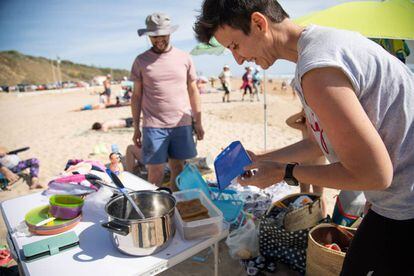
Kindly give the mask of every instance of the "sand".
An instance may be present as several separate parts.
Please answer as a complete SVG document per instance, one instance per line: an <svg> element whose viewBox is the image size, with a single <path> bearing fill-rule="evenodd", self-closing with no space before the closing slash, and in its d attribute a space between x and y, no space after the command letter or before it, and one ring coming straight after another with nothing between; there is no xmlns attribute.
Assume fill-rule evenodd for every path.
<svg viewBox="0 0 414 276"><path fill-rule="evenodd" d="M103 144L109 152L111 144L117 144L122 153L132 141L133 129L124 129L112 130L106 133L89 130L95 121L101 122L109 119L131 117L130 107L77 112L72 111L86 104L98 104L98 96L94 93L101 91L101 87L96 88L81 89L64 92L41 93L40 92L13 94L0 93L0 127L0 144L11 150L29 145L31 149L18 155L23 159L36 156L40 161L40 181L45 184L64 169L67 160L73 158L99 160L107 164L108 160L107 154L92 155L96 145ZM225 147L235 140L240 140L246 148L258 152L264 151L264 118L263 95L260 95L261 101L250 102L247 96L242 102L240 92L233 92L231 96L233 101L229 103L222 103L222 92L201 95L205 139L197 143L198 156L214 158ZM293 97L291 91L280 91L280 81L267 82L267 116L268 120L267 137L267 149L276 149L301 140L301 133L288 127L285 123L287 117L299 111L301 107L297 97ZM210 254L206 263L196 262L190 259L168 271L165 275L213 275L213 255ZM228 256L226 245L222 242L220 246L220 275L238 275L243 273L242 267ZM30 193L29 187L23 180L19 180L10 191L0 191L0 201ZM326 193L328 214L333 211L334 196L339 191L327 189ZM0 244L6 244L5 239L6 231L3 220L0 220ZM113 95L119 93L121 87L113 87ZM238 81L232 87L238 87Z"/></svg>

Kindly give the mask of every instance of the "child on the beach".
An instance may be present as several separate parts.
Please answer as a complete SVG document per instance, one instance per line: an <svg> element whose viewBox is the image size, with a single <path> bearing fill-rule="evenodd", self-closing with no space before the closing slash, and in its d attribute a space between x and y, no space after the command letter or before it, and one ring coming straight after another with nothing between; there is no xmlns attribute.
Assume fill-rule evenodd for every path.
<svg viewBox="0 0 414 276"><path fill-rule="evenodd" d="M24 170L28 168L30 169L30 181L29 186L30 184L30 189L44 188L42 184L40 184L38 176L39 174L39 160L36 158L27 159L22 161L17 154L8 154L6 149L0 146L0 173L4 175L4 177L9 181L8 186L10 186L16 182L20 178L19 174ZM8 189L7 187L4 189Z"/></svg>
<svg viewBox="0 0 414 276"><path fill-rule="evenodd" d="M109 156L110 164L108 165L108 169L111 173L112 172L117 175L123 172L124 170L121 160L121 156L120 153L116 152L112 152Z"/></svg>

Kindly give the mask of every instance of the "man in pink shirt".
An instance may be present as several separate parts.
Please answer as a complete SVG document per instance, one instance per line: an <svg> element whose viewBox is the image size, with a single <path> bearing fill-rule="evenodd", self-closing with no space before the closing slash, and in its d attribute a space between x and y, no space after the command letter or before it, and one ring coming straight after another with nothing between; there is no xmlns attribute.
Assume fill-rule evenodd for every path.
<svg viewBox="0 0 414 276"><path fill-rule="evenodd" d="M148 181L159 186L163 180L165 162L169 162L171 173L170 183L175 183L175 178L183 169L184 161L197 155L194 141L192 137L192 121L199 140L203 139L204 131L201 122L201 112L199 94L196 84L197 78L194 65L189 54L169 45L170 34L176 30L179 26L172 26L169 15L161 13L153 13L146 18L146 29L138 29L139 36L148 35L152 44L152 48L137 56L131 70L131 79L134 83L134 89L131 101L131 106L134 124L134 130L133 143L143 149L143 162L148 166ZM143 115L142 134L140 128L140 120L141 110Z"/></svg>

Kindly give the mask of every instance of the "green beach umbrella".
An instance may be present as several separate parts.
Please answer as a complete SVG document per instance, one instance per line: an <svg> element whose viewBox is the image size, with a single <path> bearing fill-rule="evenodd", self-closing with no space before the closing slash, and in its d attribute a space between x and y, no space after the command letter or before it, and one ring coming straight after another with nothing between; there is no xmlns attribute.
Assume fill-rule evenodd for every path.
<svg viewBox="0 0 414 276"><path fill-rule="evenodd" d="M298 24L304 26L312 24L349 30L356 31L369 38L378 38L397 39L414 40L414 2L410 0L387 0L383 1L367 1L349 2L332 7L322 11L316 12L293 20Z"/></svg>
<svg viewBox="0 0 414 276"><path fill-rule="evenodd" d="M214 37L212 37L209 43L211 44L200 43L198 44L191 50L190 54L193 55L199 55L206 54L215 55L219 55L223 54L226 49L226 48L219 43Z"/></svg>

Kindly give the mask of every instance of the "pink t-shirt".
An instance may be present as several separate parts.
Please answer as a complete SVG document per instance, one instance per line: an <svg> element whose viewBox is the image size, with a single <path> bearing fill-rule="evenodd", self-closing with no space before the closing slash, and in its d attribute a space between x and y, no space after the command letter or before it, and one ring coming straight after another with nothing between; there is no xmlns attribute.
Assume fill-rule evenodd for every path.
<svg viewBox="0 0 414 276"><path fill-rule="evenodd" d="M169 52L158 54L150 50L138 55L133 64L131 71L131 81L141 81L143 86L142 104L143 120L143 127L170 128L191 125L191 107L188 94L187 83L196 80L196 73L190 54L173 47Z"/></svg>

